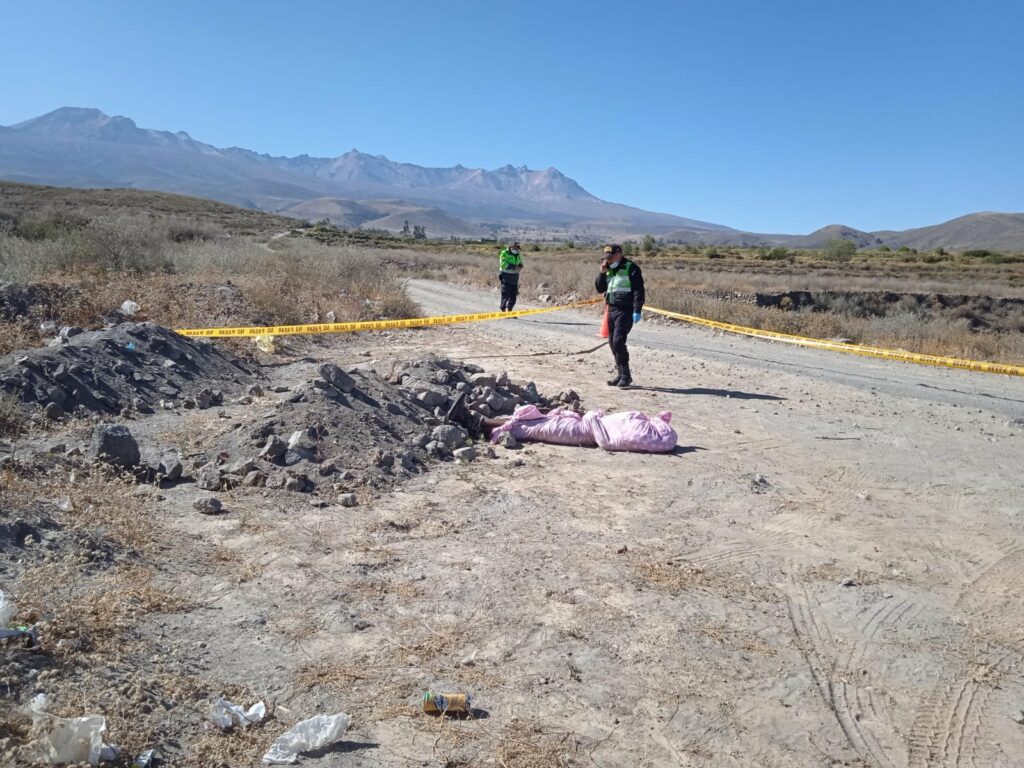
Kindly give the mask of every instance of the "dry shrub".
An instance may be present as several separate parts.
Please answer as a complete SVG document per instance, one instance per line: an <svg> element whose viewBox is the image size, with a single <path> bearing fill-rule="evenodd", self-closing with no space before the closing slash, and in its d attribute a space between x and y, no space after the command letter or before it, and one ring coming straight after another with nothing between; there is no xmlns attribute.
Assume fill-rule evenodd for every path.
<svg viewBox="0 0 1024 768"><path fill-rule="evenodd" d="M19 614L25 621L39 624L43 649L54 653L62 640L90 651L110 651L118 644L121 634L131 629L142 616L153 613L180 612L191 605L181 596L156 587L153 583L153 571L142 567L133 566L114 568L99 574L92 573L90 558L81 553L74 553L62 559L27 568L20 576L15 588L19 606Z"/></svg>
<svg viewBox="0 0 1024 768"><path fill-rule="evenodd" d="M96 328L105 316L129 298L142 306L142 317L173 328L236 324L276 325L323 321L329 310L340 320L384 319L416 316L419 309L407 298L400 283L381 262L378 253L361 246L328 247L302 237L277 238L270 245L246 238L223 239L194 221L169 226L121 217L90 222L87 228L36 242L0 233L0 281L42 282L75 288L49 311L58 322ZM38 343L26 331L4 343L12 349ZM26 317L26 327L37 321Z"/></svg>
<svg viewBox="0 0 1024 768"><path fill-rule="evenodd" d="M30 322L4 322L0 321L0 357L13 351L38 346L40 339L40 334Z"/></svg>
<svg viewBox="0 0 1024 768"><path fill-rule="evenodd" d="M0 438L12 438L16 440L25 431L26 417L21 407L19 398L0 390Z"/></svg>

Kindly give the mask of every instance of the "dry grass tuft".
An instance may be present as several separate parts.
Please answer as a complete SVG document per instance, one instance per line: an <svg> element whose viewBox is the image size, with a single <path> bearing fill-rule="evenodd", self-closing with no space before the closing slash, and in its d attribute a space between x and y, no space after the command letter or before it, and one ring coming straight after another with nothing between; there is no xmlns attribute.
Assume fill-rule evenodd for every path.
<svg viewBox="0 0 1024 768"><path fill-rule="evenodd" d="M153 584L154 575L151 570L138 566L116 567L99 574L92 574L88 557L82 554L70 554L61 560L28 567L19 578L16 587L20 615L24 621L39 624L42 648L48 652L59 652L62 640L70 644L69 648L83 648L92 652L113 650L118 644L121 634L131 629L142 616L153 613L181 612L193 605L183 597L160 588Z"/></svg>
<svg viewBox="0 0 1024 768"><path fill-rule="evenodd" d="M298 685L308 689L322 686L343 692L349 690L354 683L365 680L371 677L366 659L351 663L341 663L325 661L309 663L298 668L295 673L295 680Z"/></svg>
<svg viewBox="0 0 1024 768"><path fill-rule="evenodd" d="M514 719L505 729L493 747L493 755L498 765L504 768L568 768L577 764L578 748L578 738L573 733L549 728L535 721Z"/></svg>
<svg viewBox="0 0 1024 768"><path fill-rule="evenodd" d="M696 590L730 596L754 594L762 599L771 600L777 597L770 587L754 583L743 575L702 568L686 562L667 562L648 560L634 563L634 572L639 579L656 589L677 595Z"/></svg>

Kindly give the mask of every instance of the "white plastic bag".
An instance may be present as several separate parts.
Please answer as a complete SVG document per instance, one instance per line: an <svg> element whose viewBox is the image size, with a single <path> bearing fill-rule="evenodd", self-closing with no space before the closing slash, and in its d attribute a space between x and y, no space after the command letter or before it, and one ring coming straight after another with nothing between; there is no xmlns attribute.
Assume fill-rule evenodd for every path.
<svg viewBox="0 0 1024 768"><path fill-rule="evenodd" d="M322 748L340 740L350 724L350 716L344 713L339 713L331 716L318 715L298 723L277 738L263 757L263 763L278 765L295 763L300 753Z"/></svg>
<svg viewBox="0 0 1024 768"><path fill-rule="evenodd" d="M0 591L0 630L9 627L12 619L17 610L16 606L13 601L9 600L1 589Z"/></svg>
<svg viewBox="0 0 1024 768"><path fill-rule="evenodd" d="M125 300L120 307L120 313L125 316L130 317L139 312L141 308L139 304L131 300Z"/></svg>
<svg viewBox="0 0 1024 768"><path fill-rule="evenodd" d="M101 759L112 759L114 754L113 749L103 744L103 735L106 730L105 718L97 715L73 718L60 718L47 713L48 700L45 694L38 694L30 704L34 728L42 733L36 741L37 755L42 762L48 764L80 763L85 761L91 765L97 765Z"/></svg>
<svg viewBox="0 0 1024 768"><path fill-rule="evenodd" d="M259 701L245 711L241 706L228 701L221 697L212 705L211 721L220 728L226 730L232 728L236 723L246 728L251 724L261 722L265 716L266 710L264 702Z"/></svg>

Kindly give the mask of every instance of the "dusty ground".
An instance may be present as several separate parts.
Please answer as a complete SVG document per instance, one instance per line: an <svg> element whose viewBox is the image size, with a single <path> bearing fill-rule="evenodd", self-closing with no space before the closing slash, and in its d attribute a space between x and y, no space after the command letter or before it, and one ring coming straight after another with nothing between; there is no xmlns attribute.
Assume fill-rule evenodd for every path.
<svg viewBox="0 0 1024 768"><path fill-rule="evenodd" d="M1024 679L1022 477L1024 457L1024 381L915 367L792 349L675 326L643 326L635 333L633 390L608 389L609 353L529 356L539 352L583 350L597 343L587 314L559 314L530 319L343 339L317 356L338 362L402 360L432 351L536 382L545 393L576 388L588 408L671 410L681 449L669 456L614 455L591 449L533 446L467 465L439 464L354 509L324 508L243 489L222 495L231 514L207 518L190 509L195 487L168 488L145 508L160 527L159 582L195 609L143 617L137 632L158 644L152 675L172 662L193 676L217 680L274 704L275 720L241 735L202 732L203 698L169 709L162 748L174 765L251 765L285 725L318 712L348 711L354 722L346 743L304 763L321 766L1024 766ZM476 695L476 718L439 721L417 714L418 695L425 689L466 690ZM495 297L417 283L413 294L429 312L489 310ZM301 381L316 365L308 360L268 371L271 383ZM211 412L193 412L184 426L198 439L218 418Z"/></svg>

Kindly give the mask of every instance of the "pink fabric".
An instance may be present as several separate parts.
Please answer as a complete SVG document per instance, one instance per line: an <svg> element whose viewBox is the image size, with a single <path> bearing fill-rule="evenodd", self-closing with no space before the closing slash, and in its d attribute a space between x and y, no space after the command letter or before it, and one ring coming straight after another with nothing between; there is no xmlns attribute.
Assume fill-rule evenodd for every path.
<svg viewBox="0 0 1024 768"><path fill-rule="evenodd" d="M663 412L652 418L640 412L630 411L608 415L596 410L582 416L572 411L557 409L544 416L535 405L519 406L505 424L493 430L491 441L497 444L502 434L509 433L519 440L578 446L598 446L606 450L659 453L672 451L676 447L677 433L670 425L671 413Z"/></svg>
<svg viewBox="0 0 1024 768"><path fill-rule="evenodd" d="M652 418L640 412L630 411L606 415L598 410L584 415L584 422L590 426L597 445L603 449L610 451L648 452L653 453L671 452L675 448L677 441L677 433L670 425L671 413L663 412Z"/></svg>
<svg viewBox="0 0 1024 768"><path fill-rule="evenodd" d="M492 432L491 441L496 443L506 431L519 440L533 441L564 445L581 446L595 446L596 444L590 428L584 422L580 414L562 409L556 409L544 416L535 405L525 405L517 408L511 418L504 424Z"/></svg>

